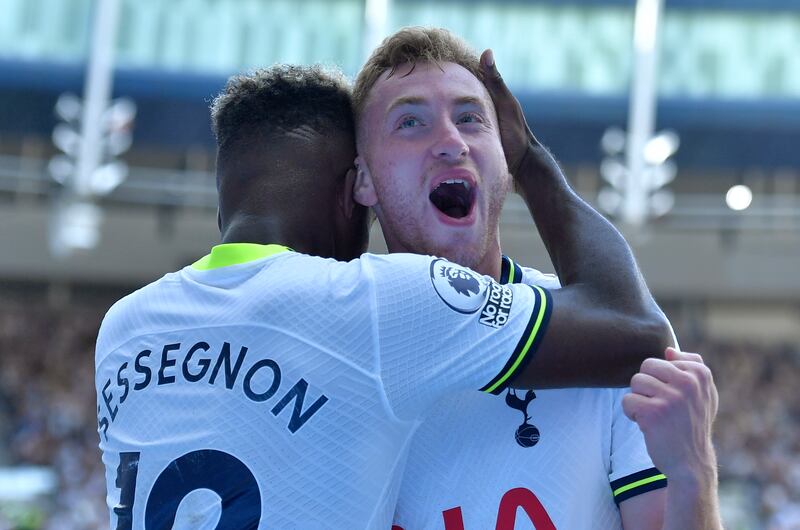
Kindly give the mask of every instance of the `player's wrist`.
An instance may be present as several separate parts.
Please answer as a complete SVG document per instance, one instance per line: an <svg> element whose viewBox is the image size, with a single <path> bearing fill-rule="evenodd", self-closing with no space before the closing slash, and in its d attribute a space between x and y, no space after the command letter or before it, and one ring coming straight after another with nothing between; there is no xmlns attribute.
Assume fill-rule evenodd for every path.
<svg viewBox="0 0 800 530"><path fill-rule="evenodd" d="M692 470L687 467L684 473L678 472L667 476L668 483L667 492L667 503L663 530L684 530L688 529L721 530L722 528L719 516L719 509L717 495L718 488L716 466L716 461L711 461Z"/></svg>
<svg viewBox="0 0 800 530"><path fill-rule="evenodd" d="M526 146L515 171L513 171L516 191L525 198L530 194L541 194L543 185L548 183L567 183L556 161L549 152L535 138L531 137Z"/></svg>
<svg viewBox="0 0 800 530"><path fill-rule="evenodd" d="M717 473L716 460L713 454L704 459L690 463L688 462L670 469L666 471L662 470L667 477L668 483L683 492L701 494L717 487Z"/></svg>

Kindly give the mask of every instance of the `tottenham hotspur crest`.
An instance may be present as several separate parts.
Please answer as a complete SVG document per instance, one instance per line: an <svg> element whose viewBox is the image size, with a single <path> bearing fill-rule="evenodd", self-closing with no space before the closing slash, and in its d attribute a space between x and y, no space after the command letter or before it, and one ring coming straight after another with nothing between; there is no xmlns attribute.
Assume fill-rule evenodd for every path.
<svg viewBox="0 0 800 530"><path fill-rule="evenodd" d="M526 448L534 446L538 443L540 435L539 430L533 425L529 423L530 418L527 411L528 406L532 400L536 398L536 393L532 390L528 390L523 398L518 397L513 389L509 389L505 399L508 406L514 409L518 410L524 414L524 421L517 429L515 435L516 442L521 446Z"/></svg>
<svg viewBox="0 0 800 530"><path fill-rule="evenodd" d="M479 310L485 303L488 291L488 283L486 279L461 266L442 259L436 259L431 264L430 273L433 286L440 298L451 308L459 313L470 314Z"/></svg>

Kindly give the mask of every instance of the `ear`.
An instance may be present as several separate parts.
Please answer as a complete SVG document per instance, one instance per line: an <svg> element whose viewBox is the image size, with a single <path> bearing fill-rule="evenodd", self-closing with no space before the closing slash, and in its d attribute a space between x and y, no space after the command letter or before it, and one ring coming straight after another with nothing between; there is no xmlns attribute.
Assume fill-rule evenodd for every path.
<svg viewBox="0 0 800 530"><path fill-rule="evenodd" d="M346 173L342 187L340 189L338 196L338 200L340 208L344 214L345 218L352 219L354 211L357 206L354 196L354 189L356 181L356 168L350 168Z"/></svg>
<svg viewBox="0 0 800 530"><path fill-rule="evenodd" d="M372 207L376 205L378 201L373 182L372 177L366 163L360 155L355 158L356 172L355 181L353 190L353 194L355 201L364 206L368 207Z"/></svg>
<svg viewBox="0 0 800 530"><path fill-rule="evenodd" d="M217 211L217 222L219 231L222 232L222 221L220 208L218 206Z"/></svg>

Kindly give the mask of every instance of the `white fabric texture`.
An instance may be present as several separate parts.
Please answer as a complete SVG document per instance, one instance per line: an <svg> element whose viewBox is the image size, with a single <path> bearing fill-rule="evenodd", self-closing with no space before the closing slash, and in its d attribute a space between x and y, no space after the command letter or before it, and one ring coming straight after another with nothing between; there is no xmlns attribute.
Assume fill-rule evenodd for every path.
<svg viewBox="0 0 800 530"><path fill-rule="evenodd" d="M415 255L369 256L346 263L287 252L255 261L204 271L189 267L166 276L118 302L109 311L101 327L96 350L96 381L100 442L106 474L112 528L165 528L194 524L193 528L389 529L409 440L420 419L445 393L471 389L474 394L503 369L530 320L535 294L531 287L515 286L509 321L498 329L479 323L480 312L458 312L451 307L469 306L492 285L488 279L473 275L469 281L481 288L465 294L436 287L430 275L442 260Z"/></svg>
<svg viewBox="0 0 800 530"><path fill-rule="evenodd" d="M412 441L394 522L406 530L447 530L444 511L459 509L465 530L480 530L496 528L523 530L554 528L566 530L579 529L621 529L621 520L610 486L610 481L653 467L638 426L625 417L621 407L621 398L628 389L566 389L535 391L535 397L526 401L526 391L509 391L514 408L506 402L507 394L496 396L471 392L454 392L442 399L416 432ZM551 290L560 288L557 277L522 267L524 283L540 285ZM533 430L527 424L538 430L539 440L531 446ZM535 497L542 508L536 508Z"/></svg>

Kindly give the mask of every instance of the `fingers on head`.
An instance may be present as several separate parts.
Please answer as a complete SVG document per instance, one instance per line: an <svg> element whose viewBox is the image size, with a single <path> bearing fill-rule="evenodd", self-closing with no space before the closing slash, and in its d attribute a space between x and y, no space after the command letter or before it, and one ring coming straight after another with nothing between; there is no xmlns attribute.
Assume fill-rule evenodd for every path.
<svg viewBox="0 0 800 530"><path fill-rule="evenodd" d="M502 78L497 68L492 51L488 49L482 53L480 60L480 66L483 72L485 80L489 82L489 84L503 84Z"/></svg>
<svg viewBox="0 0 800 530"><path fill-rule="evenodd" d="M481 66L488 70L494 66L494 58L492 50L487 48L487 49L483 51L480 57L480 62Z"/></svg>

